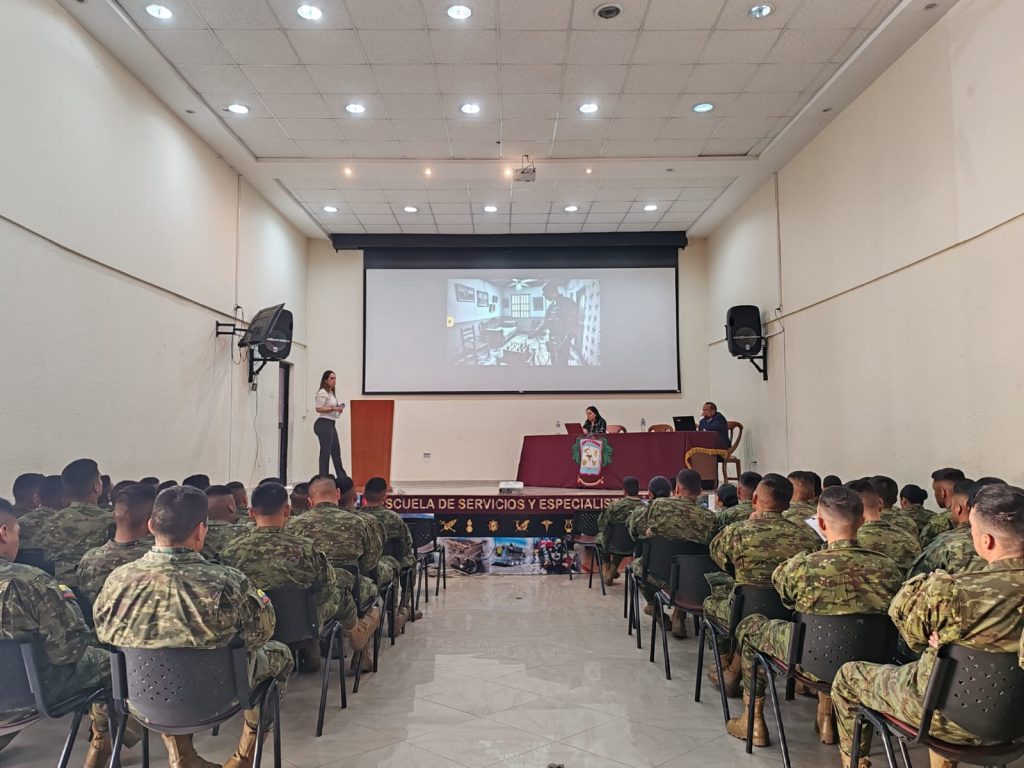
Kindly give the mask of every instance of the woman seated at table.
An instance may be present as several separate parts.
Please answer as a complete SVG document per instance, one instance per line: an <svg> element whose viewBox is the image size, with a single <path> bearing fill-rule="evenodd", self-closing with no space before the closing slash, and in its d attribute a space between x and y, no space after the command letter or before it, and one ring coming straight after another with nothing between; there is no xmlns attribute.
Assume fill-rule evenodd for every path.
<svg viewBox="0 0 1024 768"><path fill-rule="evenodd" d="M586 410L587 421L583 424L584 431L588 434L602 434L607 432L607 424L604 418L602 418L596 406L591 405Z"/></svg>

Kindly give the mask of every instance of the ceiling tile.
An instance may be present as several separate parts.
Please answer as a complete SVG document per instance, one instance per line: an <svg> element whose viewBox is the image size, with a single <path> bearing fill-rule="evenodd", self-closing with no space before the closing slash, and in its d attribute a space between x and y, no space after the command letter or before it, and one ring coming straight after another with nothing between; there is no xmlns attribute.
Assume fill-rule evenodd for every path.
<svg viewBox="0 0 1024 768"><path fill-rule="evenodd" d="M764 60L769 63L795 64L809 62L824 63L832 60L850 35L850 30L787 29L783 31L776 45Z"/></svg>
<svg viewBox="0 0 1024 768"><path fill-rule="evenodd" d="M421 224L415 225L411 224L407 224L402 227L403 233L410 234L436 234L438 230L437 226L430 224Z"/></svg>
<svg viewBox="0 0 1024 768"><path fill-rule="evenodd" d="M554 119L559 113L561 98L556 94L540 94L536 95L516 94L506 94L501 97L501 115L505 118L511 119L518 118L545 118Z"/></svg>
<svg viewBox="0 0 1024 768"><path fill-rule="evenodd" d="M438 215L435 210L434 219L439 226L450 225L461 225L472 224L472 216L468 214L462 215Z"/></svg>
<svg viewBox="0 0 1024 768"><path fill-rule="evenodd" d="M666 98L664 94L623 94L618 97L613 113L616 118L657 117L666 117L672 112L675 105L675 98Z"/></svg>
<svg viewBox="0 0 1024 768"><path fill-rule="evenodd" d="M179 65L178 70L194 89L202 93L220 93L233 91L244 92L252 91L253 87L243 74L240 68L234 65Z"/></svg>
<svg viewBox="0 0 1024 768"><path fill-rule="evenodd" d="M435 29L428 32L434 62L446 64L494 64L498 62L498 36L495 30L439 30Z"/></svg>
<svg viewBox="0 0 1024 768"><path fill-rule="evenodd" d="M803 91L808 89L822 69L822 64L764 64L759 67L746 87L746 91L758 93L771 92L792 92L796 90Z"/></svg>
<svg viewBox="0 0 1024 768"><path fill-rule="evenodd" d="M471 95L498 92L498 65L464 65L439 64L434 68L441 93Z"/></svg>
<svg viewBox="0 0 1024 768"><path fill-rule="evenodd" d="M753 147L757 139L709 139L701 152L701 156L745 156Z"/></svg>
<svg viewBox="0 0 1024 768"><path fill-rule="evenodd" d="M686 89L690 91L699 91L736 93L741 92L756 70L756 64L699 64L695 68L690 78L686 84Z"/></svg>
<svg viewBox="0 0 1024 768"><path fill-rule="evenodd" d="M566 61L570 64L614 64L624 65L629 63L638 35L635 31L573 31L570 36Z"/></svg>
<svg viewBox="0 0 1024 768"><path fill-rule="evenodd" d="M509 226L506 224L494 224L478 225L480 224L474 226L474 232L477 234L505 234L509 232Z"/></svg>
<svg viewBox="0 0 1024 768"><path fill-rule="evenodd" d="M288 37L295 49L302 63L315 65L332 64L366 64L366 59L356 33L350 30L300 30L287 32Z"/></svg>
<svg viewBox="0 0 1024 768"><path fill-rule="evenodd" d="M300 157L304 156L303 151L297 146L295 142L288 140L249 140L245 142L256 157Z"/></svg>
<svg viewBox="0 0 1024 768"><path fill-rule="evenodd" d="M233 121L231 125L232 130L242 139L271 139L286 140L293 137L289 137L282 128L276 119L270 118L257 118L245 120Z"/></svg>
<svg viewBox="0 0 1024 768"><path fill-rule="evenodd" d="M812 80L807 90L815 92L825 86L828 82L835 74L841 65L835 62L831 62L823 65L822 67Z"/></svg>
<svg viewBox="0 0 1024 768"><path fill-rule="evenodd" d="M632 119L613 119L610 124L608 136L608 140L637 139L653 139L659 136L666 121L662 118L636 118Z"/></svg>
<svg viewBox="0 0 1024 768"><path fill-rule="evenodd" d="M646 30L640 33L637 48L632 60L637 64L690 64L697 63L709 35L707 31L666 31Z"/></svg>
<svg viewBox="0 0 1024 768"><path fill-rule="evenodd" d="M511 141L515 142L536 141L552 141L554 134L556 121L543 119L504 119L502 123L502 142Z"/></svg>
<svg viewBox="0 0 1024 768"><path fill-rule="evenodd" d="M500 68L500 83L502 93L523 93L527 94L548 93L560 93L562 89L562 67L557 65L505 65Z"/></svg>
<svg viewBox="0 0 1024 768"><path fill-rule="evenodd" d="M655 142L653 155L661 157L695 157L699 155L707 139L660 139Z"/></svg>
<svg viewBox="0 0 1024 768"><path fill-rule="evenodd" d="M857 29L852 31L850 35L840 48L833 56L832 60L836 62L844 62L854 54L860 46L871 35L871 30L863 29Z"/></svg>
<svg viewBox="0 0 1024 768"><path fill-rule="evenodd" d="M608 139L604 144L601 155L603 157L641 157L650 155L653 148L653 140L637 140L633 139L617 140Z"/></svg>
<svg viewBox="0 0 1024 768"><path fill-rule="evenodd" d="M309 29L312 25L319 29L348 29L352 28L352 22L346 9L343 0L316 0L316 6L322 11L323 16L315 22L304 19L296 13L297 5L295 0L268 0L281 25L286 29Z"/></svg>
<svg viewBox="0 0 1024 768"><path fill-rule="evenodd" d="M323 94L322 98L328 108L330 115L337 118L343 122L378 119L383 119L388 116L382 97L374 94L347 94L343 95L329 94ZM363 105L366 111L361 114L353 114L348 112L346 108L349 103L357 103Z"/></svg>
<svg viewBox="0 0 1024 768"><path fill-rule="evenodd" d="M431 203L431 208L435 215L461 215L468 216L471 212L471 208L468 202L462 203Z"/></svg>
<svg viewBox="0 0 1024 768"><path fill-rule="evenodd" d="M280 30L222 30L217 32L217 36L236 62L240 64L298 64L298 58L284 32Z"/></svg>
<svg viewBox="0 0 1024 768"><path fill-rule="evenodd" d="M460 21L451 19L446 12L448 7L452 4L451 0L423 0L423 5L427 27L433 29L495 29L497 25L497 0L474 0L472 7L472 16L468 19Z"/></svg>
<svg viewBox="0 0 1024 768"><path fill-rule="evenodd" d="M724 4L724 0L650 0L645 23L645 29L672 30L709 30L714 27Z"/></svg>
<svg viewBox="0 0 1024 768"><path fill-rule="evenodd" d="M556 140L561 141L604 140L607 136L611 121L610 119L575 119L565 118L558 121L556 131Z"/></svg>
<svg viewBox="0 0 1024 768"><path fill-rule="evenodd" d="M347 5L351 19L358 29L422 29L425 21L419 0L347 0Z"/></svg>
<svg viewBox="0 0 1024 768"><path fill-rule="evenodd" d="M392 118L425 119L443 119L444 115L440 96L431 94L423 95L402 95L384 94L383 99L388 115Z"/></svg>
<svg viewBox="0 0 1024 768"><path fill-rule="evenodd" d="M311 188L291 187L292 192L298 200L308 203L318 205L326 204L335 202L338 198L338 191L334 188Z"/></svg>
<svg viewBox="0 0 1024 768"><path fill-rule="evenodd" d="M745 118L754 117L774 117L795 115L802 103L801 93L744 93L739 95L729 112L729 116Z"/></svg>
<svg viewBox="0 0 1024 768"><path fill-rule="evenodd" d="M406 65L376 64L371 67L381 93L403 94L430 93L438 92L438 85L433 67L418 65Z"/></svg>
<svg viewBox="0 0 1024 768"><path fill-rule="evenodd" d="M501 134L500 125L498 120L453 119L448 121L448 136L452 141L471 142L490 142L493 149L493 143L499 139Z"/></svg>
<svg viewBox="0 0 1024 768"><path fill-rule="evenodd" d="M877 0L877 4L873 7L861 21L859 25L862 28L876 29L893 11L900 4L900 0Z"/></svg>
<svg viewBox="0 0 1024 768"><path fill-rule="evenodd" d="M499 146L496 141L457 141L453 139L450 143L451 147L452 156L458 159L497 159L501 156Z"/></svg>
<svg viewBox="0 0 1024 768"><path fill-rule="evenodd" d="M279 120L281 126L290 138L297 140L339 140L343 138L336 122L332 119L286 118Z"/></svg>
<svg viewBox="0 0 1024 768"><path fill-rule="evenodd" d="M523 31L511 30L501 32L500 62L504 64L562 64L565 59L567 34L562 31Z"/></svg>
<svg viewBox="0 0 1024 768"><path fill-rule="evenodd" d="M634 64L629 67L624 87L624 92L647 93L679 93L685 86L694 68L693 65L674 65Z"/></svg>
<svg viewBox="0 0 1024 768"><path fill-rule="evenodd" d="M361 219L368 215L385 215L392 214L392 208L390 203L384 202L378 202L374 203L368 202L355 202L350 205L351 210L356 214L360 216Z"/></svg>
<svg viewBox="0 0 1024 768"><path fill-rule="evenodd" d="M499 25L501 29L560 30L564 30L569 27L571 15L572 0L515 0L511 2L506 1L499 4Z"/></svg>
<svg viewBox="0 0 1024 768"><path fill-rule="evenodd" d="M727 117L720 120L713 137L717 139L744 139L751 138L755 139L773 135L773 130L778 123L780 118L773 117L751 118Z"/></svg>
<svg viewBox="0 0 1024 768"><path fill-rule="evenodd" d="M768 146L774 139L774 137L763 139L757 142L748 154L752 156L759 156Z"/></svg>
<svg viewBox="0 0 1024 768"><path fill-rule="evenodd" d="M369 65L326 64L324 65L307 65L306 70L319 92L327 94L368 93L376 91L376 83Z"/></svg>
<svg viewBox="0 0 1024 768"><path fill-rule="evenodd" d="M551 207L550 203L538 201L515 201L512 206L512 214L514 222L518 216L523 223L527 223L523 219L528 216L533 217L543 216L545 221Z"/></svg>
<svg viewBox="0 0 1024 768"><path fill-rule="evenodd" d="M263 101L275 116L285 118L324 118L331 117L323 98L318 94L267 94L263 96Z"/></svg>
<svg viewBox="0 0 1024 768"><path fill-rule="evenodd" d="M603 145L603 140L578 141L566 140L556 140L553 145L552 157L563 158L571 158L575 157L584 158L595 158L599 156Z"/></svg>
<svg viewBox="0 0 1024 768"><path fill-rule="evenodd" d="M337 125L345 139L354 142L393 142L396 138L392 121L385 119L342 119L337 121Z"/></svg>
<svg viewBox="0 0 1024 768"><path fill-rule="evenodd" d="M581 211L576 213L567 213L563 212L550 214L548 218L549 223L554 224L570 224L580 226L586 218L581 205Z"/></svg>
<svg viewBox="0 0 1024 768"><path fill-rule="evenodd" d="M378 189L348 188L341 191L343 196L349 203L385 203L386 199L382 190Z"/></svg>
<svg viewBox="0 0 1024 768"><path fill-rule="evenodd" d="M406 156L412 158L446 159L451 157L450 147L447 141L399 141Z"/></svg>
<svg viewBox="0 0 1024 768"><path fill-rule="evenodd" d="M664 122L659 138L670 139L702 139L711 137L718 126L721 118L706 116L676 117L670 118Z"/></svg>
<svg viewBox="0 0 1024 768"><path fill-rule="evenodd" d="M369 228L373 226L380 226L389 225L396 226L397 223L393 214L387 213L369 214L359 214L360 222L370 230Z"/></svg>
<svg viewBox="0 0 1024 768"><path fill-rule="evenodd" d="M466 189L441 189L427 188L427 195L428 199L432 204L439 203L453 203L466 202L468 199L468 193ZM435 204L433 210L437 213Z"/></svg>
<svg viewBox="0 0 1024 768"><path fill-rule="evenodd" d="M792 29L816 29L820 30L839 29L852 29L859 26L870 10L877 5L877 0L816 0L812 3L803 3L790 18L788 26Z"/></svg>
<svg viewBox="0 0 1024 768"><path fill-rule="evenodd" d="M191 0L191 4L204 18L212 29L219 30L270 30L277 29L279 25L278 19L265 0Z"/></svg>
<svg viewBox="0 0 1024 768"><path fill-rule="evenodd" d="M232 57L212 31L206 30L180 30L160 29L147 32L148 38L164 55L172 64L233 64Z"/></svg>
<svg viewBox="0 0 1024 768"><path fill-rule="evenodd" d="M320 157L331 158L346 157L350 156L350 150L346 142L339 140L300 140L295 142L308 157Z"/></svg>
<svg viewBox="0 0 1024 768"><path fill-rule="evenodd" d="M396 137L401 141L437 141L447 143L448 137L446 124L445 120L430 120L396 119L392 121Z"/></svg>
<svg viewBox="0 0 1024 768"><path fill-rule="evenodd" d="M700 63L720 63L727 64L750 63L761 63L779 37L779 30L716 30L712 34L700 56Z"/></svg>
<svg viewBox="0 0 1024 768"><path fill-rule="evenodd" d="M432 64L430 41L426 30L400 29L372 29L359 31L359 38L363 45L367 60L372 64Z"/></svg>
<svg viewBox="0 0 1024 768"><path fill-rule="evenodd" d="M570 233L581 232L583 225L582 220L574 224L566 223L552 223L548 224L545 230L546 233Z"/></svg>
<svg viewBox="0 0 1024 768"><path fill-rule="evenodd" d="M689 187L682 190L678 199L686 201L704 201L709 203L721 195L725 188L711 187L704 188L698 187Z"/></svg>
<svg viewBox="0 0 1024 768"><path fill-rule="evenodd" d="M630 203L605 203L594 203L587 218L587 223L619 223L624 217L626 211L629 207Z"/></svg>
<svg viewBox="0 0 1024 768"><path fill-rule="evenodd" d="M474 234L474 228L470 225L465 225L461 226L457 225L445 225L444 229L439 228L439 231L449 234Z"/></svg>
<svg viewBox="0 0 1024 768"><path fill-rule="evenodd" d="M566 66L563 84L565 92L602 94L619 93L623 86L628 69L626 65L591 64L587 65L573 65Z"/></svg>
<svg viewBox="0 0 1024 768"><path fill-rule="evenodd" d="M317 93L317 88L302 65L246 65L241 68L245 75L259 93Z"/></svg>

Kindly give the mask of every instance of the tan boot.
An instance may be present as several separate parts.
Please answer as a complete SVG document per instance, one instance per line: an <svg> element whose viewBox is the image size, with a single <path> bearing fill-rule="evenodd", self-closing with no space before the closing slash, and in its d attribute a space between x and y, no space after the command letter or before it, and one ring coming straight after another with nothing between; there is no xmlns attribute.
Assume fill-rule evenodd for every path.
<svg viewBox="0 0 1024 768"><path fill-rule="evenodd" d="M957 762L945 758L933 751L929 750L929 754L930 768L957 768L958 764Z"/></svg>
<svg viewBox="0 0 1024 768"><path fill-rule="evenodd" d="M671 617L671 633L675 638L684 639L688 637L686 623L686 613L677 607L674 607Z"/></svg>
<svg viewBox="0 0 1024 768"><path fill-rule="evenodd" d="M109 732L103 731L99 731L94 723L92 727L89 745L83 765L83 768L102 768L110 763L112 752L112 743Z"/></svg>
<svg viewBox="0 0 1024 768"><path fill-rule="evenodd" d="M362 657L361 670L363 673L372 672L373 666L373 645L369 644L362 649ZM351 677L355 675L358 653L356 653L351 660L348 673Z"/></svg>
<svg viewBox="0 0 1024 768"><path fill-rule="evenodd" d="M851 756L840 751L842 768L850 768L851 764ZM871 768L871 763L869 759L865 758L860 758L858 762L858 768Z"/></svg>
<svg viewBox="0 0 1024 768"><path fill-rule="evenodd" d="M358 651L364 648L372 637L374 632L380 623L380 610L377 606L373 606L363 617L358 620L357 624L349 633L353 651Z"/></svg>
<svg viewBox="0 0 1024 768"><path fill-rule="evenodd" d="M723 657L723 673L725 681L725 691L728 698L738 698L740 695L740 687L742 676L742 672L741 665L742 661L739 653L735 653L728 657L728 664ZM719 686L717 671L712 665L706 676L716 690Z"/></svg>
<svg viewBox="0 0 1024 768"><path fill-rule="evenodd" d="M652 615L653 613L653 606L649 603L647 603L643 609L643 613L646 615Z"/></svg>
<svg viewBox="0 0 1024 768"><path fill-rule="evenodd" d="M819 736L821 743L831 745L837 742L834 713L831 697L821 692L818 692L818 702L816 718L815 731Z"/></svg>
<svg viewBox="0 0 1024 768"><path fill-rule="evenodd" d="M424 615L421 609L416 609L413 614L415 618L417 621L422 619Z"/></svg>
<svg viewBox="0 0 1024 768"><path fill-rule="evenodd" d="M407 607L403 606L396 611L395 616L395 620L394 633L396 637L401 634L402 631L409 618L409 610Z"/></svg>
<svg viewBox="0 0 1024 768"><path fill-rule="evenodd" d="M613 569L611 563L607 562L603 562L601 568L601 579L606 586L612 586L613 580Z"/></svg>
<svg viewBox="0 0 1024 768"><path fill-rule="evenodd" d="M255 749L257 742L257 729L248 723L248 721L244 721L242 733L237 747L235 752L224 764L224 768L251 768Z"/></svg>
<svg viewBox="0 0 1024 768"><path fill-rule="evenodd" d="M222 768L219 764L209 762L197 754L193 745L193 738L191 734L183 735L175 735L161 734L161 738L168 753L169 764L170 768Z"/></svg>
<svg viewBox="0 0 1024 768"><path fill-rule="evenodd" d="M768 747L770 743L767 726L763 716L764 696L754 698L754 706L753 745L759 747ZM727 723L727 732L736 738L743 740L747 739L749 694L745 693L743 697L743 709L741 717L730 719Z"/></svg>

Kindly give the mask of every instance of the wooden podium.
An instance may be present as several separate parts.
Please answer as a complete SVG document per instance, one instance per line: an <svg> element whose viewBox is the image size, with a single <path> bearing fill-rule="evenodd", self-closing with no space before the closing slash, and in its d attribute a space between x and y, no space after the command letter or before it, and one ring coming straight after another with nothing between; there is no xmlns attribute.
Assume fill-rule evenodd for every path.
<svg viewBox="0 0 1024 768"><path fill-rule="evenodd" d="M356 487L361 490L369 479L376 476L382 477L390 483L394 406L394 400L352 400L350 404L351 410L351 431L352 463L351 476Z"/></svg>

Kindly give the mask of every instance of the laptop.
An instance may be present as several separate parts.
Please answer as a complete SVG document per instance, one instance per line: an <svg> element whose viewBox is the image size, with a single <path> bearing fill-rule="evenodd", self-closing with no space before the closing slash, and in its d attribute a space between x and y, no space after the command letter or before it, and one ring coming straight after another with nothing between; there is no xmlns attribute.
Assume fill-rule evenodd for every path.
<svg viewBox="0 0 1024 768"><path fill-rule="evenodd" d="M581 424L573 422L566 422L564 425L567 434L574 435L580 435L585 433L583 426Z"/></svg>
<svg viewBox="0 0 1024 768"><path fill-rule="evenodd" d="M675 431L697 431L697 425L693 416L674 416L672 419Z"/></svg>

